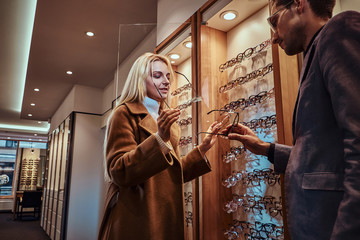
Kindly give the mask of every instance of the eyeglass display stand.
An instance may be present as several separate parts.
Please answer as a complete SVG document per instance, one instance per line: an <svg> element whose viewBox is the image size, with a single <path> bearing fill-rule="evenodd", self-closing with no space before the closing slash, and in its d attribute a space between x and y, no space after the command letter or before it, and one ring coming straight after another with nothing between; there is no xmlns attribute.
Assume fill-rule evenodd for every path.
<svg viewBox="0 0 360 240"><path fill-rule="evenodd" d="M291 144L291 128L292 104L295 100L297 90L298 68L297 58L286 58L282 52L275 46L268 45L264 50L258 51L256 47L260 44L271 38L270 31L264 20L268 14L267 1L255 3L246 2L246 8L253 4L264 4L254 14L244 17L244 21L223 29L214 23L222 12L229 9L241 11L241 3L235 1L224 7L210 17L207 11L214 12L216 1L212 1L214 5L209 4L198 12L198 28L200 32L199 46L200 56L200 80L199 84L202 91L201 95L204 100L200 103L199 124L201 130L206 130L210 123L218 119L219 115L206 115L209 111L222 108L227 104L232 103L233 111L239 112L239 122L249 122L254 119L276 114L277 124L268 128L258 129L257 135L264 141ZM207 155L213 167L212 172L203 176L202 181L202 205L200 214L201 222L201 239L227 239L245 239L245 234L250 234L254 237L265 236L277 239L286 239L286 227L284 235L278 232L265 232L249 230L242 231L235 226L237 233L231 236L224 233L235 224L236 220L250 223L259 228L264 228L269 223L281 227L285 222L280 214L281 204L276 205L278 212L270 212L269 207L276 208L274 204L263 209L259 208L245 208L239 205L236 210L228 212L224 211L225 205L233 200L234 194L259 201L262 197L271 196L277 201L283 200L282 205L284 209L284 201L281 184L270 184L264 180L270 175L264 170L272 167L265 157L254 156L247 153L239 154L237 159L228 163L223 162L222 157L233 147L241 146L239 142L226 139L220 137L217 145L210 150ZM251 78L244 83L233 86L223 93L219 93L219 88L236 79L244 77L257 70L263 68L272 63L273 70L265 75ZM245 173L245 181L238 180L233 187L225 187L222 182L235 171ZM275 93L259 101L259 93L263 91L269 92L272 88ZM219 67L228 62L228 67L220 71ZM245 105L239 103L242 98ZM263 170L260 175L256 170ZM255 173L259 178L254 177Z"/></svg>
<svg viewBox="0 0 360 240"><path fill-rule="evenodd" d="M36 158L24 158L21 163L21 168L19 185L19 189L20 191L29 190L36 190L38 175L39 174L38 169L40 158L38 157Z"/></svg>

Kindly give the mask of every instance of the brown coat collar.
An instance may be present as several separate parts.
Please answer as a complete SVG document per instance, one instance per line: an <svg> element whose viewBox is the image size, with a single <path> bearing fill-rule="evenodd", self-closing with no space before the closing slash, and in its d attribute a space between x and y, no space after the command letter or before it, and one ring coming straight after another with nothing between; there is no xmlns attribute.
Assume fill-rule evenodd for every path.
<svg viewBox="0 0 360 240"><path fill-rule="evenodd" d="M158 130L157 123L155 119L150 115L146 108L142 103L138 102L127 102L125 104L131 113L135 115L142 115L144 116L140 116L142 120L139 123L139 127L140 127L144 130L150 134L155 134ZM176 124L173 124L171 128L170 142L175 150L178 146L179 138L180 134L180 130Z"/></svg>

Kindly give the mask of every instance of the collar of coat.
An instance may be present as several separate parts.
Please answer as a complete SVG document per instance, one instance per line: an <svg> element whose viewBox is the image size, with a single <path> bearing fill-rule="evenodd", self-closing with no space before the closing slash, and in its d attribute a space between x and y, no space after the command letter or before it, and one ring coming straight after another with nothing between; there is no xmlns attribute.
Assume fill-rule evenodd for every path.
<svg viewBox="0 0 360 240"><path fill-rule="evenodd" d="M150 134L155 134L158 130L157 123L156 121L150 114L147 110L145 106L140 102L127 102L125 104L131 113L135 115L140 115L141 120L139 123L140 128L142 128L142 129ZM174 149L178 146L178 142L180 133L180 130L177 124L173 124L171 128L170 141Z"/></svg>

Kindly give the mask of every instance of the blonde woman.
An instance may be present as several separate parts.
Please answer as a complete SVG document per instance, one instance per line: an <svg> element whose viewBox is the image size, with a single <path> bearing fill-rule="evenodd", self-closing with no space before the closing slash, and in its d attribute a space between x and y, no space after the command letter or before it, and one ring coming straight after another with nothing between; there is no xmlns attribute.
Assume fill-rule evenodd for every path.
<svg viewBox="0 0 360 240"><path fill-rule="evenodd" d="M130 71L120 98L120 103L114 110L108 122L106 137L106 166L105 173L110 183L106 198L105 210L98 238L106 240L114 239L169 240L184 240L184 234L183 183L194 179L212 170L209 163L205 157L205 153L216 143L216 135L207 134L200 145L181 158L179 154L179 132L175 122L179 119L180 111L176 109L170 109L164 105L169 97L170 83L173 78L173 72L169 60L163 56L150 53L145 53L136 60ZM207 130L212 133L217 133L218 127L215 123Z"/></svg>

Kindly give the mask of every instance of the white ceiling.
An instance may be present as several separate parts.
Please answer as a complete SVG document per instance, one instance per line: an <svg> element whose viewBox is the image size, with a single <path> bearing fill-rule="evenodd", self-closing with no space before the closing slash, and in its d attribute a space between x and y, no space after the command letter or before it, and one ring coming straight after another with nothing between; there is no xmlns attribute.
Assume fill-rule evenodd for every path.
<svg viewBox="0 0 360 240"><path fill-rule="evenodd" d="M59 1L39 0L0 0L0 29L3 34L0 37L0 131L0 139L4 133L17 132L46 133L48 126L48 121L72 88L76 84L103 89L108 83L112 81L117 62L121 62L155 26L150 24L144 28L129 29L126 36L123 33L118 60L119 24L150 23L156 23L157 11L157 0L109 0L105 1L97 0L63 0ZM85 31L93 31L95 35L92 39L85 35ZM73 75L66 75L67 70L73 71ZM34 92L33 88L39 88L40 92ZM29 104L36 103L35 107ZM27 115L31 113L31 118Z"/></svg>

